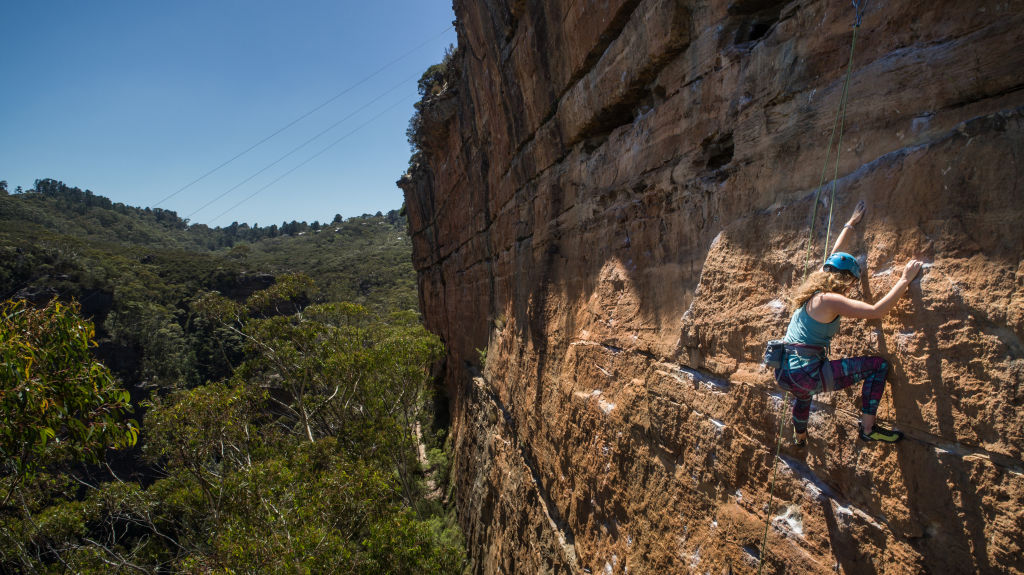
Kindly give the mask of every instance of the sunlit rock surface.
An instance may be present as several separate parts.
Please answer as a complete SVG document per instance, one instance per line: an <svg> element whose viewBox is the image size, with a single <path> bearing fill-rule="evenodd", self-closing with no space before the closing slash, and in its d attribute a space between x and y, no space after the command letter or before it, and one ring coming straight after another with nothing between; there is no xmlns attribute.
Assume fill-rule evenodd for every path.
<svg viewBox="0 0 1024 575"><path fill-rule="evenodd" d="M424 161L404 178L424 320L448 344L447 383L453 409L455 497L477 573L751 573L757 571L766 519L769 523L766 573L1024 573L1024 190L1024 1L871 1L858 33L833 207L827 189L813 206L849 58L854 10L839 1L456 0L459 75L424 107ZM895 366L879 415L908 434L899 446L867 445L857 441L858 390L823 396L812 412L808 450L784 449L773 459L779 422L789 418L785 399L758 364L764 342L785 333L787 290L822 256L832 207L832 239L860 198L870 207L856 239L869 269L860 294L872 302L887 291L911 256L928 263L923 278L883 321L845 321L832 355L882 354ZM770 509L769 488L775 466L779 472ZM479 349L486 349L486 366L478 377Z"/></svg>

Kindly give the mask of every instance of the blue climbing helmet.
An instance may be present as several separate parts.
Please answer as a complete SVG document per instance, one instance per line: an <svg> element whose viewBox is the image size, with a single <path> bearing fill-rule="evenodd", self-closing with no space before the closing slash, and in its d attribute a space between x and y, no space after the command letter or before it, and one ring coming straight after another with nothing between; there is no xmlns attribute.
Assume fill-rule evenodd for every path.
<svg viewBox="0 0 1024 575"><path fill-rule="evenodd" d="M850 254L843 252L835 252L827 259L823 265L823 269L827 271L844 271L853 275L856 279L860 280L860 267L856 259Z"/></svg>

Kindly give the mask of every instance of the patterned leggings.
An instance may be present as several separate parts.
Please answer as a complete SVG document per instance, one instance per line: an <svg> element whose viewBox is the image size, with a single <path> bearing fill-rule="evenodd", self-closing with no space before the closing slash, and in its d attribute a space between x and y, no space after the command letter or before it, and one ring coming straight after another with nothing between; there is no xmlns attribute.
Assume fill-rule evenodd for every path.
<svg viewBox="0 0 1024 575"><path fill-rule="evenodd" d="M792 416L795 429L800 433L806 432L812 397L819 393L844 389L863 379L862 394L862 413L874 415L884 391L889 365L887 361L880 357L871 356L848 358L830 361L826 369L831 369L834 377L833 389L825 389L821 375L822 361L814 361L799 369L780 368L775 370L776 380L780 387L794 395Z"/></svg>

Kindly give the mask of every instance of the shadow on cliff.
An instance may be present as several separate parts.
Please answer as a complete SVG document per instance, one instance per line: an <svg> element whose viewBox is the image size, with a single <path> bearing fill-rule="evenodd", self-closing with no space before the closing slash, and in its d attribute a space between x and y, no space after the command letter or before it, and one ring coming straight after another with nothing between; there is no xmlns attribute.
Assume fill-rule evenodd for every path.
<svg viewBox="0 0 1024 575"><path fill-rule="evenodd" d="M979 514L984 505L963 466L945 464L938 455L941 448L924 439L915 438L920 432L910 434L902 443L891 446L858 443L858 454L864 450L893 449L904 485L890 486L894 496L904 493L909 517L900 525L879 516L897 536L905 539L920 555L927 572L991 572L983 519ZM926 381L910 383L906 372L898 358L891 353L879 320L868 322L878 333L878 353L892 365L889 380L891 406L882 407L879 413L880 422L891 416L897 428L921 430L927 427L921 406L934 406L939 437L955 437L952 398L943 393L942 354L936 334L936 319L925 316L926 307L919 284L914 283L908 293L913 305L914 322L924 335ZM825 498L822 502L822 513L828 529L828 536L835 558L845 573L874 573L870 558L860 551L864 545L863 536L871 537L874 549L885 548L885 537L877 530L874 537L865 531L854 533L841 525L830 501ZM866 301L875 301L866 276L861 283ZM934 515L943 505L935 502L946 502L957 512ZM872 473L875 482L895 479ZM931 402L923 401L929 394L923 390L931 390ZM945 452L948 457L959 457L954 453Z"/></svg>
<svg viewBox="0 0 1024 575"><path fill-rule="evenodd" d="M904 478L907 501L911 521L923 523L904 535L921 554L927 568L932 571L969 572L974 571L991 572L984 520L980 515L983 503L964 465L952 465L939 459L939 447L909 436L901 445L896 446L896 458ZM921 390L927 385L931 392L939 438L956 438L952 401L942 377L942 353L937 336L939 318L928 317L919 282L914 282L909 291L915 316L924 335L927 380L912 385L901 365L894 378L896 385L891 386L891 396L896 423L908 422L912 428L924 428L924 419L921 412ZM957 512L928 517L928 511L942 508L937 502L948 502L948 508ZM880 336L878 345L884 355L889 356L885 339ZM953 453L945 452L945 457L960 457Z"/></svg>
<svg viewBox="0 0 1024 575"><path fill-rule="evenodd" d="M517 322L518 325L528 325L530 339L537 358L534 396L535 416L539 419L543 417L544 384L549 355L548 334L548 300L552 282L552 274L560 253L559 240L560 233L556 230L552 232L542 258L535 270L537 276L532 278L533 288L530 292L528 305L526 308L527 322ZM562 191L555 186L550 195L551 199L549 209L551 214L561 214L563 195ZM538 422L537 428L543 427Z"/></svg>

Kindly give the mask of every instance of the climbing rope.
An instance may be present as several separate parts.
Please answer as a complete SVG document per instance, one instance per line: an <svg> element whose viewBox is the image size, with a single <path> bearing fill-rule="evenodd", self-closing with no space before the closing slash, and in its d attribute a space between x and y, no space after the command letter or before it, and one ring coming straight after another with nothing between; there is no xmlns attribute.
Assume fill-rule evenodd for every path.
<svg viewBox="0 0 1024 575"><path fill-rule="evenodd" d="M782 402L782 413L780 417L780 422L776 440L776 448L775 453L772 459L773 465L773 469L772 478L770 486L770 496L766 511L766 519L760 555L760 560L758 572L760 574L763 568L766 556L767 549L768 529L769 529L774 490L778 468L777 462L781 448L781 444L782 432L786 421L785 414L785 409L786 403Z"/></svg>
<svg viewBox="0 0 1024 575"><path fill-rule="evenodd" d="M827 261L837 183L839 162L854 54L857 35L868 0L850 0L855 10L855 16L847 69L839 104L829 139L822 171L816 191L807 245L803 275L805 279L808 272L818 204L831 153L832 145L837 129L839 134L836 147L836 155L830 195L828 220L824 248L823 262ZM779 454L781 449L782 434L785 424L785 401L783 407L776 439L776 450L772 459L773 470L769 493L769 499L766 511L765 525L759 561L758 575L761 575L767 556L767 544L778 465Z"/></svg>
<svg viewBox="0 0 1024 575"><path fill-rule="evenodd" d="M853 62L854 50L859 26L855 25L853 30L847 72L840 103L841 112L837 114L839 135L837 141L836 154L829 205L829 215L825 241L824 245L823 262L827 260L832 223L838 177L839 161L842 143L848 94ZM860 21L859 10L857 20ZM826 164L828 159L826 155Z"/></svg>
<svg viewBox="0 0 1024 575"><path fill-rule="evenodd" d="M847 70L831 133L829 138L822 170L816 190L809 233L807 242L804 271L803 275L805 279L808 272L818 205L831 155L832 145L838 129L839 136L836 148L836 154L830 195L828 224L824 247L823 263L827 259L837 184L838 170L847 104L857 35L868 0L861 2L857 0L850 1L855 9L855 21L851 41Z"/></svg>

